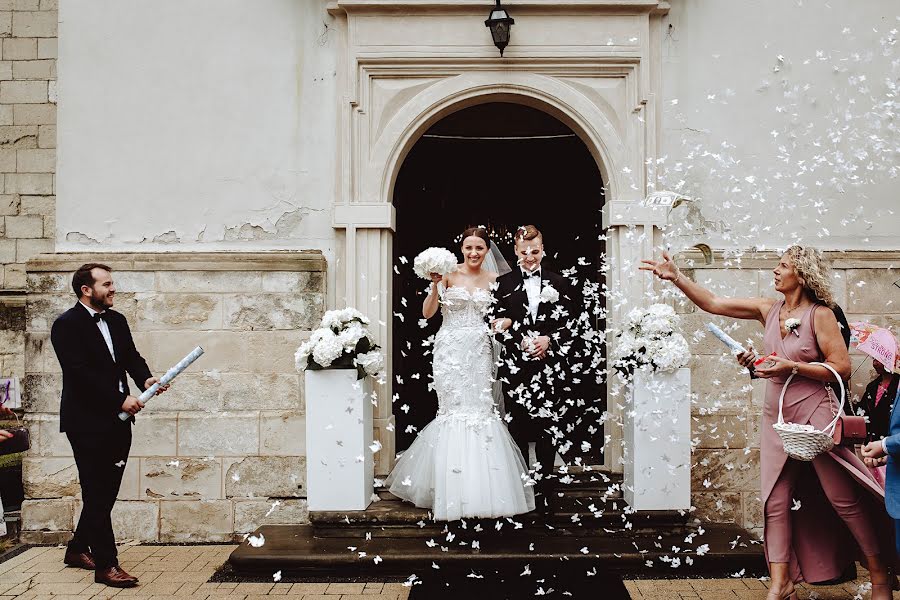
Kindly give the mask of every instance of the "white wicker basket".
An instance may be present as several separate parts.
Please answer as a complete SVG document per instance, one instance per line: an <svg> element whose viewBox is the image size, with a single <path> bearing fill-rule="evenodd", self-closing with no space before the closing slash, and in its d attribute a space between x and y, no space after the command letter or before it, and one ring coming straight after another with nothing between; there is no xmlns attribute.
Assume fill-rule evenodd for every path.
<svg viewBox="0 0 900 600"><path fill-rule="evenodd" d="M838 383L840 391L840 401L833 420L822 430L815 430L812 426L789 423L785 423L783 416L783 402L786 391L795 374L790 375L784 385L779 400L778 420L773 427L782 440L785 452L789 457L803 461L811 461L817 456L832 449L834 445L833 436L837 422L843 412L845 393L843 382L836 370L826 363L813 362L808 364L823 366L833 373Z"/></svg>

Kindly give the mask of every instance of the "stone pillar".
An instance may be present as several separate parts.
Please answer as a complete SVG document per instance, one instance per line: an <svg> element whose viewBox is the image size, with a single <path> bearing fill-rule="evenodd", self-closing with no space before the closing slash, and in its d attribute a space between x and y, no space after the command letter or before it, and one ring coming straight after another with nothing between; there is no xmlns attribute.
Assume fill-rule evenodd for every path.
<svg viewBox="0 0 900 600"><path fill-rule="evenodd" d="M390 325L393 318L393 255L392 244L396 221L394 207L389 204L343 204L335 206L334 227L342 231L343 245L341 255L343 259L337 266L337 300L335 308L354 307L367 315L371 322L370 329L385 354L388 379L374 384L378 402L374 408L374 439L381 443L381 449L375 454L375 474L386 475L393 466L395 450L394 421L392 409L392 329Z"/></svg>
<svg viewBox="0 0 900 600"><path fill-rule="evenodd" d="M617 328L629 309L645 303L646 294L654 289L652 278L637 270L642 258L652 256L654 227L664 222L664 214L661 209L642 206L636 201L610 201L604 209L604 227L607 233L607 252L610 265L608 280L609 294L607 298L608 328ZM610 384L608 396L608 417L605 427L605 435L609 441L604 448L604 466L614 472L623 472L625 457L623 451L623 410L627 400L622 393L614 394ZM614 339L608 338L608 356L612 356ZM614 373L609 373L610 378L616 377Z"/></svg>

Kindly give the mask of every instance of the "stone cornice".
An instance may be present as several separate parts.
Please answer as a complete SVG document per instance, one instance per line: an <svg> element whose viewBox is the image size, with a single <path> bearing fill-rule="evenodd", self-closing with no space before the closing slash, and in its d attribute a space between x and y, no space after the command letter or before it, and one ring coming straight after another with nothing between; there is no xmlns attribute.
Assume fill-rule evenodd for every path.
<svg viewBox="0 0 900 600"><path fill-rule="evenodd" d="M463 12L482 11L488 13L493 4L490 0L334 0L327 5L327 11L333 15L348 12L375 12L394 13L427 11L432 12ZM623 13L639 13L666 14L670 9L670 3L666 0L510 0L502 4L510 11L549 11L556 12L575 9Z"/></svg>
<svg viewBox="0 0 900 600"><path fill-rule="evenodd" d="M780 255L777 251L747 251L740 257L731 256L727 257L723 251L713 251L714 261L711 265L705 264L703 256L697 249L678 253L677 260L684 268L701 269L772 269ZM900 270L900 251L875 251L849 250L847 251L825 251L825 256L831 263L832 267L838 269L869 268L891 268ZM687 262L692 260L693 264Z"/></svg>
<svg viewBox="0 0 900 600"><path fill-rule="evenodd" d="M298 251L250 252L191 252L169 253L123 253L105 252L40 254L27 261L26 272L71 272L87 262L100 262L117 271L305 271L322 272L326 271L326 260L319 250Z"/></svg>

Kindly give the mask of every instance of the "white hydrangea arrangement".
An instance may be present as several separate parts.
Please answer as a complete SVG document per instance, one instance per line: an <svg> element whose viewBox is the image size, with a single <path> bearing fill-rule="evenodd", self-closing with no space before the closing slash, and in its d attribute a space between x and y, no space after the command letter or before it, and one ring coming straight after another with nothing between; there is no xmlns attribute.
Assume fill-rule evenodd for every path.
<svg viewBox="0 0 900 600"><path fill-rule="evenodd" d="M430 273L436 273L444 276L457 270L458 264L456 256L447 249L438 247L430 247L423 251L415 257L413 264L414 272L422 279L431 280Z"/></svg>
<svg viewBox="0 0 900 600"><path fill-rule="evenodd" d="M328 311L324 314L318 328L313 331L309 339L300 346L295 354L295 363L298 371L315 370L330 368L357 368L360 379L367 375L377 377L383 373L385 365L384 357L367 328L369 320L356 309L348 307L344 309Z"/></svg>
<svg viewBox="0 0 900 600"><path fill-rule="evenodd" d="M672 307L664 304L655 304L647 308L636 308L631 310L626 317L623 329L619 334L616 341L613 367L626 379L632 375L636 369L647 369L653 371L672 372L687 365L690 359L690 351L687 341L677 330L679 323L679 318Z"/></svg>

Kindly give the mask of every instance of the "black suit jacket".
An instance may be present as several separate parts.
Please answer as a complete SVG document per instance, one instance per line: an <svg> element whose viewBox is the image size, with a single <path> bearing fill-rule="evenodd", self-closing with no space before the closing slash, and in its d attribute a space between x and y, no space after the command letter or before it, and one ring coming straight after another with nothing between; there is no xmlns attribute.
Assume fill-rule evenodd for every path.
<svg viewBox="0 0 900 600"><path fill-rule="evenodd" d="M498 279L497 300L494 310L495 318L510 318L514 324L500 338L504 346L504 353L499 375L507 391L512 391L521 383L528 384L548 366L563 362L571 344L572 333L568 325L574 318L572 307L572 292L567 280L546 268L541 269L541 290L549 284L559 292L559 300L553 303L543 302L539 304L536 319L532 319L528 307L528 299L523 280L521 269L517 267ZM546 359L540 361L526 360L520 347L522 339L529 331L551 337L551 347Z"/></svg>
<svg viewBox="0 0 900 600"><path fill-rule="evenodd" d="M63 381L60 411L60 432L92 432L99 433L130 426L129 421L123 422L117 417L123 403L130 392L125 373L131 376L139 389L144 390L144 383L151 375L149 368L135 347L126 317L110 308L106 319L116 357L114 362L99 328L86 308L79 302L55 320L51 332L51 341L62 369ZM119 390L119 381L123 384L124 392Z"/></svg>

